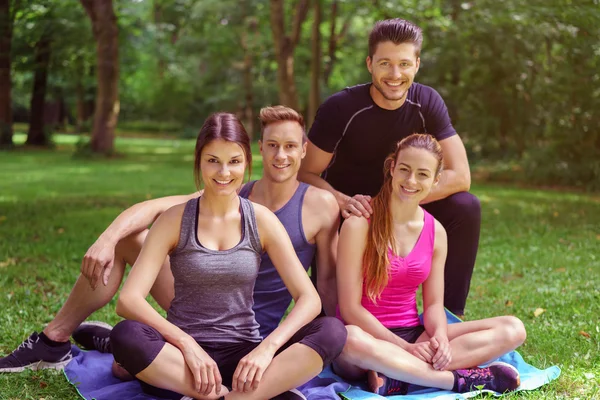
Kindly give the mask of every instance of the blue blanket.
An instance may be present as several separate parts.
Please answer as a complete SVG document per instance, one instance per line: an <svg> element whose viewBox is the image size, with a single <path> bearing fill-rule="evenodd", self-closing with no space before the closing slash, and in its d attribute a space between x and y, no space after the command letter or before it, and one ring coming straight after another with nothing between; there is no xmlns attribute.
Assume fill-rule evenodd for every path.
<svg viewBox="0 0 600 400"><path fill-rule="evenodd" d="M74 360L67 365L64 371L68 381L76 387L80 395L86 399L106 400L121 399L144 400L153 400L157 399L143 393L140 384L136 381L124 382L114 377L111 372L113 358L111 354L103 354L96 351L81 351L78 347L73 346ZM382 397L363 390L365 386L358 382L349 383L344 381L327 368L317 377L299 388L309 400L339 399L338 393L341 397L351 400L376 399ZM513 351L499 358L499 360L507 362L514 366L519 370L521 378L521 384L518 390L533 390L557 378L560 374L560 370L556 365L544 370L540 370L526 363L517 351ZM423 399L464 399L475 396L480 392L459 394L448 391L411 385L408 395L390 397L404 400ZM460 322L456 317L448 312L448 323Z"/></svg>

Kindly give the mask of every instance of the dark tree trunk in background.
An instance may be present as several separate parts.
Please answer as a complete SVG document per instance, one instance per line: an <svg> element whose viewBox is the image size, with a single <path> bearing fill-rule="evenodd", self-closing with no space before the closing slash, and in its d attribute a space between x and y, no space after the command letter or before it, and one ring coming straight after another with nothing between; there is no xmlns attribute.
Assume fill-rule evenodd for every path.
<svg viewBox="0 0 600 400"><path fill-rule="evenodd" d="M321 70L321 64L322 60L321 53L321 37L320 30L322 14L321 5L322 0L313 0L313 5L314 17L312 29L311 48L312 57L311 58L311 66L309 102L308 113L307 117L308 123L307 127L311 126L316 114L318 108L320 104L320 92Z"/></svg>
<svg viewBox="0 0 600 400"><path fill-rule="evenodd" d="M84 125L86 118L85 90L82 81L79 77L75 87L76 101L76 131L79 133L83 132Z"/></svg>
<svg viewBox="0 0 600 400"><path fill-rule="evenodd" d="M458 24L458 20L461 8L462 0L452 0L451 5L452 8L450 17L454 28L450 33L451 41L452 45L456 46L455 49L460 49L460 47L458 35L459 29L456 25ZM462 56L457 50L452 52L456 58L451 64L450 67L451 79L450 86L456 93L460 85L460 73L461 69L460 62ZM449 113L453 124L456 126L459 120L459 114L458 110L459 108L456 99L450 98L446 100Z"/></svg>
<svg viewBox="0 0 600 400"><path fill-rule="evenodd" d="M30 119L29 128L26 145L35 146L47 146L51 143L45 129L45 121L44 114L48 72L50 59L51 45L50 35L45 32L35 45L35 70L30 109Z"/></svg>
<svg viewBox="0 0 600 400"><path fill-rule="evenodd" d="M96 104L94 115L94 123L92 133L91 148L94 153L110 154L114 152L115 127L117 123L119 111L118 81L119 77L118 48L118 29L117 22L113 7L112 0L80 0L91 20L97 48L97 81Z"/></svg>
<svg viewBox="0 0 600 400"><path fill-rule="evenodd" d="M299 0L297 4L293 19L291 36L286 35L285 22L284 5L283 0L271 0L271 7L270 11L271 19L271 25L275 49L275 53L278 66L277 73L277 81L279 89L279 100L281 104L299 110L298 97L294 73L294 52L300 38L302 24L306 18L308 12L309 4L309 0Z"/></svg>
<svg viewBox="0 0 600 400"><path fill-rule="evenodd" d="M242 16L244 27L241 36L241 46L243 50L244 59L242 66L244 98L244 102L242 108L242 121L250 138L253 139L256 125L254 111L253 78L252 69L253 71L253 45L256 41L257 30L258 22L256 18L248 15L248 1L245 0L239 3L242 10Z"/></svg>
<svg viewBox="0 0 600 400"><path fill-rule="evenodd" d="M344 23L339 33L336 34L338 9L338 1L334 0L331 5L330 20L330 32L328 44L328 58L326 63L325 63L323 75L323 83L327 88L329 84L329 80L335 64L336 58L336 51L339 44L343 39L346 34L349 27L352 14L349 14Z"/></svg>
<svg viewBox="0 0 600 400"><path fill-rule="evenodd" d="M11 91L11 58L10 58L12 34L12 20L10 12L10 0L0 0L0 148L13 146L12 114Z"/></svg>

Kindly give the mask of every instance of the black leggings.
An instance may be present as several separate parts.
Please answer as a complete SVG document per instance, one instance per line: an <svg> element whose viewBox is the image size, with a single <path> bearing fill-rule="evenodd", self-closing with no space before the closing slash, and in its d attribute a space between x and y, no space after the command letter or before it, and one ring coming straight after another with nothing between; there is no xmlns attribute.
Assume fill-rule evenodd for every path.
<svg viewBox="0 0 600 400"><path fill-rule="evenodd" d="M476 258L478 248L481 222L481 206L478 198L467 192L459 192L440 200L425 205L422 207L435 217L443 226L447 232L448 242L448 250L445 268L444 306L455 314L464 315L464 311Z"/></svg>
<svg viewBox="0 0 600 400"><path fill-rule="evenodd" d="M117 324L113 329L110 337L113 354L116 362L124 368L133 376L137 375L151 364L162 349L166 342L165 338L155 329L138 321L126 320ZM280 353L295 343L301 343L316 351L323 360L323 367L329 365L341 352L346 342L347 332L343 323L336 318L328 317L320 317L301 328L296 334L277 351L276 355ZM231 380L240 360L261 343L244 341L236 343L198 343L218 365L223 385L231 387ZM144 392L157 396L167 398L180 398L181 396L173 392L158 388L142 382Z"/></svg>

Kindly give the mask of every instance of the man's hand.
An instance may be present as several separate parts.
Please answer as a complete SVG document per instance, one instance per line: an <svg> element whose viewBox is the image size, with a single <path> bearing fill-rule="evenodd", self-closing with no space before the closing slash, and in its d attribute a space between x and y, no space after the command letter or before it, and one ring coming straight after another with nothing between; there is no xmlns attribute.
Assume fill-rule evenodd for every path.
<svg viewBox="0 0 600 400"><path fill-rule="evenodd" d="M107 285L110 274L114 265L115 249L116 245L112 242L104 239L101 236L87 251L83 259L81 267L81 274L89 281L91 288L95 290L97 287L100 277L102 277L102 281L105 286Z"/></svg>
<svg viewBox="0 0 600 400"><path fill-rule="evenodd" d="M371 196L358 194L352 197L340 193L336 196L343 218L347 218L352 215L361 216L369 218L373 211L370 205L371 200Z"/></svg>

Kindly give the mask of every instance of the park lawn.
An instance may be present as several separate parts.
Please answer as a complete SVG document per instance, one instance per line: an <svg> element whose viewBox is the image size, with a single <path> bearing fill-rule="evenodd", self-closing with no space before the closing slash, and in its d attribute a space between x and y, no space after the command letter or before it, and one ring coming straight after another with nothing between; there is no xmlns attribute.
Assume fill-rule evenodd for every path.
<svg viewBox="0 0 600 400"><path fill-rule="evenodd" d="M72 158L77 136L55 135L56 151L21 149L0 154L0 353L6 356L34 330L40 330L61 307L78 275L83 254L107 225L126 207L145 199L194 191L192 167L194 140L117 139L118 157L109 160ZM515 315L523 320L528 332L527 342L519 349L525 360L540 368L558 365L563 370L560 379L537 391L517 394L510 397L535 399L578 398L583 399L600 398L600 252L600 197L592 195L554 191L546 191L491 185L474 185L473 191L482 200L483 222L480 248L467 308L467 319L474 319L505 314ZM78 399L77 392L66 381L62 374L48 371L28 372L18 374L0 374L0 399ZM119 321L113 299L108 306L94 314L91 318L113 324ZM259 154L255 151L253 178L260 174ZM24 142L24 135L16 135L17 142Z"/></svg>

